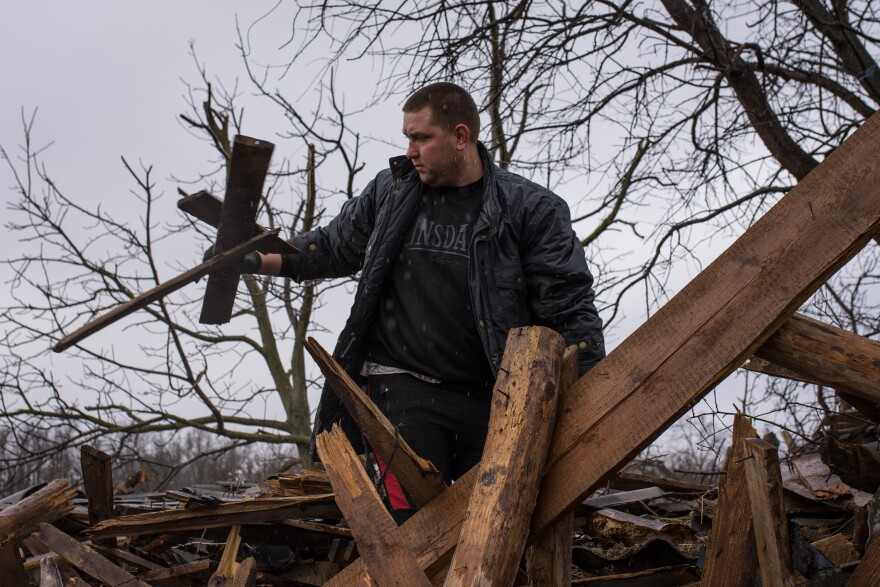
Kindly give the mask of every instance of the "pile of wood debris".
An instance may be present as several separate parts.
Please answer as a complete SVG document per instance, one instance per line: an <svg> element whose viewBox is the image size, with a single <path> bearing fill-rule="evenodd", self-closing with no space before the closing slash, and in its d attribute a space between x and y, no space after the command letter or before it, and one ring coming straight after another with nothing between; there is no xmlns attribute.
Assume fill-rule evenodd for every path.
<svg viewBox="0 0 880 587"><path fill-rule="evenodd" d="M312 348L326 375L379 452L392 451L386 460L424 508L401 528L394 525L363 465L338 428L319 436L319 448L328 471L278 475L256 485L228 483L156 493L124 494L112 485L110 457L90 447L82 448L83 493L61 480L0 500L0 585L81 586L91 585L172 586L457 585L589 586L762 585L860 586L880 584L877 503L880 480L880 455L871 448L826 436L818 452L779 462L776 446L758 437L747 417L737 416L723 480L719 487L630 471L620 472L530 538L529 527L541 514L541 469L534 464L548 450L550 427L543 420L555 406L554 388L565 390L576 378L573 349L563 355L559 336L543 328L525 328L511 334L497 391L520 389L518 394L496 393L484 462L450 487L443 486L431 464L417 458L357 388L319 347Z"/></svg>
<svg viewBox="0 0 880 587"><path fill-rule="evenodd" d="M111 494L107 478L99 474L100 484L89 483L90 495L70 489L66 481L56 481L0 500L0 526L3 548L3 585L162 585L262 585L300 587L322 585L359 556L356 542L333 498L330 480L324 472L277 475L259 484L221 483L158 493ZM515 585L665 586L699 584L701 573L707 586L707 573L727 573L730 584L755 584L757 549L742 548L738 565L711 556L713 525L722 531L732 523L741 524L739 535L751 533L749 496L737 495L733 475L745 473L743 463L731 463L721 500L716 486L629 472L618 473L602 491L584 501L569 520L571 536L558 544L568 552L545 552L559 573L537 573L553 583L530 577L542 556L530 549L515 577ZM880 454L863 446L827 439L820 453L805 454L778 469L784 515L771 521L777 532L788 533L789 559L796 585L847 585L870 539L880 530L880 520L872 519L880 469ZM87 447L83 452L83 471L102 472L94 463L109 464L109 457ZM725 549L736 549L736 533L722 542ZM835 474L822 462L835 457ZM750 576L743 582L730 576L731 572ZM103 510L111 516L90 525ZM842 478L855 479L861 490L844 482Z"/></svg>

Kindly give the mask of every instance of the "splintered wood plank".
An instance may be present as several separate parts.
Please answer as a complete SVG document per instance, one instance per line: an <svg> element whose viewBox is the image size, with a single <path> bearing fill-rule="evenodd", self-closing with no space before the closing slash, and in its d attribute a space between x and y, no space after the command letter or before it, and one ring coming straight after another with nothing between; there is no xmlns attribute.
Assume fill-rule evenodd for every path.
<svg viewBox="0 0 880 587"><path fill-rule="evenodd" d="M254 559L249 557L240 563L236 562L239 547L241 543L240 526L236 525L232 527L228 536L221 559L215 572L208 582L208 587L254 587L256 579L256 568Z"/></svg>
<svg viewBox="0 0 880 587"><path fill-rule="evenodd" d="M472 585L501 586L512 585L525 548L531 514L534 507L556 415L559 382L564 346L563 338L555 331L542 327L511 328L505 347L505 356L512 357L500 371L493 390L490 420L478 480L471 496L465 523L444 585L448 587L463 587Z"/></svg>
<svg viewBox="0 0 880 587"><path fill-rule="evenodd" d="M750 513L748 487L744 463L747 455L742 441L747 438L754 438L758 436L749 418L738 412L734 417L732 440L727 456L726 475L719 487L719 495L708 540L701 583L705 587L751 587L754 583L758 559L752 520Z"/></svg>
<svg viewBox="0 0 880 587"><path fill-rule="evenodd" d="M683 413L747 359L821 285L865 245L880 225L880 114L874 115L699 275L576 384L560 408L532 526L535 537L644 448ZM442 494L444 505L428 505L402 527L407 541L417 554L423 567L441 566L456 542L465 511L447 509L470 490L458 481ZM369 585L363 566L356 561L342 571L332 585ZM405 530L412 522L413 534Z"/></svg>
<svg viewBox="0 0 880 587"><path fill-rule="evenodd" d="M216 256L201 264L121 304L92 320L72 333L66 336L53 347L53 352L61 352L80 342L84 339L100 330L199 279L214 272L230 266L248 253L255 250L279 234L276 230L271 232L260 234L241 244Z"/></svg>
<svg viewBox="0 0 880 587"><path fill-rule="evenodd" d="M219 227L223 201L207 191L203 190L196 193L185 196L177 201L178 209L215 228ZM277 236L263 245L258 250L263 253L290 254L300 252L297 248L287 241ZM254 235L270 230L257 224L255 229Z"/></svg>
<svg viewBox="0 0 880 587"><path fill-rule="evenodd" d="M399 436L393 426L370 399L333 358L317 341L310 337L305 343L305 347L321 369L329 386L337 395L368 441L372 449L397 478L419 507L424 506L447 488L442 476L432 463L418 456L403 438Z"/></svg>
<svg viewBox="0 0 880 587"><path fill-rule="evenodd" d="M852 394L875 405L880 403L880 343L801 314L796 314L787 321L756 351L755 355L774 364L797 373L808 380Z"/></svg>
<svg viewBox="0 0 880 587"><path fill-rule="evenodd" d="M880 539L875 538L868 547L864 555L850 579L847 583L845 587L875 587L880 584Z"/></svg>
<svg viewBox="0 0 880 587"><path fill-rule="evenodd" d="M572 545L574 530L574 511L571 511L553 525L533 544L526 551L526 573L529 577L530 587L567 587L571 586L572 568ZM572 345L565 350L560 376L559 391L560 401L578 378L577 347Z"/></svg>
<svg viewBox="0 0 880 587"><path fill-rule="evenodd" d="M257 213L265 179L274 146L269 142L238 135L234 139L232 155L229 165L226 194L223 203L215 246L215 253L230 250L251 238L255 230ZM213 273L209 276L202 307L200 322L204 324L225 324L230 320L240 277L236 268L227 268Z"/></svg>
<svg viewBox="0 0 880 587"><path fill-rule="evenodd" d="M208 559L203 559L191 563L187 563L168 568L152 570L145 572L140 575L141 579L149 583L155 582L159 583L173 579L203 573L212 567L212 561Z"/></svg>
<svg viewBox="0 0 880 587"><path fill-rule="evenodd" d="M780 467L777 451L775 446L761 439L748 438L741 441L746 453L744 464L746 473L750 506L761 574L763 584L784 587L794 587L794 575L787 523L783 502L783 491Z"/></svg>
<svg viewBox="0 0 880 587"><path fill-rule="evenodd" d="M95 538L118 535L137 536L145 534L159 534L237 525L298 517L313 518L340 518L340 513L334 502L332 495L320 495L288 498L261 498L243 501L226 502L213 506L192 507L187 509L160 511L119 517L102 522L86 530L85 534Z"/></svg>
<svg viewBox="0 0 880 587"><path fill-rule="evenodd" d="M696 569L690 565L678 565L670 567L663 567L636 572L584 578L572 581L571 586L606 587L665 587L688 586L692 584L697 575Z"/></svg>
<svg viewBox="0 0 880 587"><path fill-rule="evenodd" d="M43 523L34 535L37 539L84 573L108 585L118 585L128 587L149 587L149 585L138 579L126 571L115 565L89 547L78 542L73 538L53 526Z"/></svg>
<svg viewBox="0 0 880 587"><path fill-rule="evenodd" d="M334 494L354 535L361 558L379 585L391 587L430 587L430 582L401 536L398 527L385 507L344 433L335 424L331 431L321 433L316 439L318 450L334 488Z"/></svg>
<svg viewBox="0 0 880 587"><path fill-rule="evenodd" d="M84 444L81 448L81 468L83 476L83 483L88 502L89 525L93 525L106 519L113 517L113 490L111 457L98 449ZM102 540L109 546L116 547L116 541L113 536Z"/></svg>
<svg viewBox="0 0 880 587"><path fill-rule="evenodd" d="M65 587L59 569L55 562L50 556L41 560L40 565L40 587ZM26 578L24 582L19 585L28 585ZM4 575L6 574L4 568Z"/></svg>
<svg viewBox="0 0 880 587"><path fill-rule="evenodd" d="M0 545L9 542L15 543L32 533L44 522L53 522L65 516L73 510L73 499L77 490L70 488L68 479L59 479L51 482L38 491L22 500L0 511Z"/></svg>

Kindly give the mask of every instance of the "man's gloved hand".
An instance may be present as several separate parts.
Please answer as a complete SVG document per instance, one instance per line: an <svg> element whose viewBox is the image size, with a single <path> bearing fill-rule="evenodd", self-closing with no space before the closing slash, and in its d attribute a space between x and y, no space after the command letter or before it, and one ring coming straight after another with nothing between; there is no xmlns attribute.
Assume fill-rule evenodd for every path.
<svg viewBox="0 0 880 587"><path fill-rule="evenodd" d="M262 258L259 252L255 251L252 251L240 259L237 264L233 264L231 267L235 268L240 274L252 274L258 272L262 265ZM212 245L207 249L203 255L203 263L207 261L214 256L215 245Z"/></svg>

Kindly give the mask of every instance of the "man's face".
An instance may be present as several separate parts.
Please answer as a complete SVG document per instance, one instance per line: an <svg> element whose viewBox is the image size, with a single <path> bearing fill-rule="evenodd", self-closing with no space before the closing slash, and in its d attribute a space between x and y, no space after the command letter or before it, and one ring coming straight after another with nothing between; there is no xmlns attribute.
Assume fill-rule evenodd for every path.
<svg viewBox="0 0 880 587"><path fill-rule="evenodd" d="M466 143L462 144L461 138L456 130L448 132L443 128L432 123L430 106L415 112L404 112L403 133L408 140L408 147L406 155L413 163L422 181L429 186L437 187L456 186L461 175L460 168L462 160L462 152Z"/></svg>

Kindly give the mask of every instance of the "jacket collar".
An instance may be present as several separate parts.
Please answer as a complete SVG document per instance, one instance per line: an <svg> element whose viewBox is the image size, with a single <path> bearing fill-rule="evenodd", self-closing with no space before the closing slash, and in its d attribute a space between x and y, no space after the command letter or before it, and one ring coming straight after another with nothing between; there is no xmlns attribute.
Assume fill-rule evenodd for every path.
<svg viewBox="0 0 880 587"><path fill-rule="evenodd" d="M480 215L479 224L485 226L477 226L478 230L488 227L492 229L492 232L503 230L503 225L501 221L501 208L500 199L498 195L496 178L497 168L484 144L478 141L477 146L479 155L483 164L483 175L484 189L483 204ZM389 165L393 179L400 179L413 180L418 179L413 163L404 155L389 158Z"/></svg>

